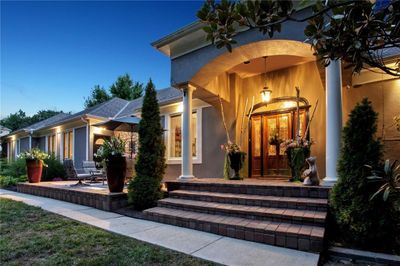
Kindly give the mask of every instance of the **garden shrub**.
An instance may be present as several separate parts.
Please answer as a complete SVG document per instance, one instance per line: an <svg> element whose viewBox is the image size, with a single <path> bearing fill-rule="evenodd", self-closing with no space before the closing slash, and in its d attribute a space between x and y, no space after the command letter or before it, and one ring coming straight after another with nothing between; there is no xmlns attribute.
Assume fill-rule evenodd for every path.
<svg viewBox="0 0 400 266"><path fill-rule="evenodd" d="M27 181L27 177L25 176L21 176L17 177L11 176L0 175L0 186L1 188L5 188L15 186L19 182L23 182Z"/></svg>
<svg viewBox="0 0 400 266"><path fill-rule="evenodd" d="M2 168L2 170L0 174L6 176L18 177L21 176L26 175L26 163L25 159L24 159L19 158L11 162L6 163Z"/></svg>
<svg viewBox="0 0 400 266"><path fill-rule="evenodd" d="M49 156L49 158L44 160L44 163L48 166L43 168L42 176L41 180L44 181L51 181L55 178L67 179L66 178L66 173L63 165L57 157L53 154Z"/></svg>
<svg viewBox="0 0 400 266"><path fill-rule="evenodd" d="M163 129L160 122L160 114L159 107L154 86L151 79L146 86L145 95L143 100L142 113L142 117L139 126L139 150L135 167L136 173L136 177L128 183L128 193L129 201L133 204L135 209L141 210L155 206L161 194L160 190L160 186L165 170L165 148L162 137L163 133Z"/></svg>
<svg viewBox="0 0 400 266"><path fill-rule="evenodd" d="M378 114L372 109L371 102L364 98L362 102L357 104L350 114L342 135L343 145L338 165L338 172L339 178L331 193L330 204L332 212L339 233L339 239L348 245L363 248L377 250L386 250L391 249L394 243L394 234L397 230L390 209L386 207L382 199L370 200L371 195L379 188L379 185L368 182L367 176L369 174L364 165L369 165L374 168L379 167L382 154L382 146L380 142L375 136L377 129L377 120Z"/></svg>

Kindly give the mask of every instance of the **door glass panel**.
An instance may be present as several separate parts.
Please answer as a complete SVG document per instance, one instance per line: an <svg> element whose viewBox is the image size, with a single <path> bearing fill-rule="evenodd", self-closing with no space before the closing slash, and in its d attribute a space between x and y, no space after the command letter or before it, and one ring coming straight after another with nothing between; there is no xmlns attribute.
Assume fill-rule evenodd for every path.
<svg viewBox="0 0 400 266"><path fill-rule="evenodd" d="M303 112L301 113L300 114L300 122L299 129L300 135L303 139L305 137L304 134L305 134L304 130L305 131L304 125L305 117L305 113Z"/></svg>
<svg viewBox="0 0 400 266"><path fill-rule="evenodd" d="M289 119L287 115L285 115L279 117L279 138L284 141L288 139L289 137L289 128L288 130L289 124ZM285 150L284 149L280 149L280 155L284 155L285 154Z"/></svg>
<svg viewBox="0 0 400 266"><path fill-rule="evenodd" d="M261 120L259 119L255 120L253 120L254 136L254 156L259 157L261 156Z"/></svg>
<svg viewBox="0 0 400 266"><path fill-rule="evenodd" d="M276 119L274 117L273 119L269 119L267 120L268 132L268 152L269 156L273 156L276 155L276 148L274 145L270 145L269 143L269 139L279 133L277 131Z"/></svg>

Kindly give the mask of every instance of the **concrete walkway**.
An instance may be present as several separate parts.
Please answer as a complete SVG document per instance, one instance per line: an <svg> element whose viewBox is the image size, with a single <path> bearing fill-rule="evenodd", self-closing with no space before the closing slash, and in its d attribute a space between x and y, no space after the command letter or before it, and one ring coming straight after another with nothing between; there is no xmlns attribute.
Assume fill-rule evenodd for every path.
<svg viewBox="0 0 400 266"><path fill-rule="evenodd" d="M317 265L319 257L318 254L309 253L230 238L204 232L128 217L115 213L102 211L94 208L36 196L4 190L0 189L0 197L24 202L29 205L40 207L45 210L51 212L109 231L130 237L187 254L204 259L227 265L261 265L266 266L271 265L275 266L284 265L308 266Z"/></svg>

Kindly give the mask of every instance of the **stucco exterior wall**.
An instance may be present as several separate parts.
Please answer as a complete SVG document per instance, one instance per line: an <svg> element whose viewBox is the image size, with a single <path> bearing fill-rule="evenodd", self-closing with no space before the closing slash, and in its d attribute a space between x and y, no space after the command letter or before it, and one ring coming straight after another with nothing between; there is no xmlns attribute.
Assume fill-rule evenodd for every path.
<svg viewBox="0 0 400 266"><path fill-rule="evenodd" d="M202 151L202 164L193 164L193 169L195 177L202 178L221 178L223 175L223 171L224 153L220 150L220 145L226 142L225 134L219 111L213 107L205 107L202 111L202 143L201 147ZM168 179L177 179L181 174L181 164L168 164L166 169L165 178Z"/></svg>
<svg viewBox="0 0 400 266"><path fill-rule="evenodd" d="M400 159L400 132L398 132L393 124L393 117L400 114L400 79L392 80L367 84L357 87L343 88L342 92L343 94L343 119L344 125L348 118L348 115L357 103L366 97L370 100L375 111L378 112L378 126L377 137L381 139L384 145L384 157L390 159Z"/></svg>
<svg viewBox="0 0 400 266"><path fill-rule="evenodd" d="M199 49L178 57L171 60L171 81L173 85L188 81L192 79L198 71L208 63L228 50L224 49L216 49L214 45L209 45L200 49ZM275 33L273 38L270 38L263 34L257 29L249 30L239 33L234 37L238 44L233 45L234 48L259 41L268 40L296 40L303 43L306 39L306 37L303 30L307 23L307 22L300 23L296 22L288 21L283 24L281 32ZM310 12L310 9L305 9L295 14L295 16L303 16Z"/></svg>

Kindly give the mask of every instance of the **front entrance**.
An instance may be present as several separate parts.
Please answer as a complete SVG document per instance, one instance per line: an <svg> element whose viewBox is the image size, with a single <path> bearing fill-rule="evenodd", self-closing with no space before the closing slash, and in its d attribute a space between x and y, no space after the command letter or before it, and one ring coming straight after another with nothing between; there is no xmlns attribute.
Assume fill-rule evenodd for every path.
<svg viewBox="0 0 400 266"><path fill-rule="evenodd" d="M249 175L252 177L273 177L290 176L290 171L284 149L280 144L289 139L295 139L297 130L297 113L296 108L291 108L269 111L252 114L250 121L250 134L249 151L250 156ZM307 124L308 112L308 106L302 106L299 111L300 115L300 121L299 126L300 136L304 136Z"/></svg>

